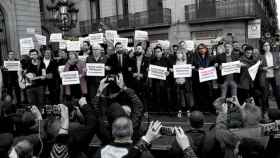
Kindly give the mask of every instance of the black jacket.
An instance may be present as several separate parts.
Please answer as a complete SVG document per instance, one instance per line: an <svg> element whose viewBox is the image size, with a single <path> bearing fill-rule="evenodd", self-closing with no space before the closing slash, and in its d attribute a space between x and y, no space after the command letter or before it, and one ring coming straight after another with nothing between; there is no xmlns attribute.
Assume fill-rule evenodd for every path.
<svg viewBox="0 0 280 158"><path fill-rule="evenodd" d="M111 100L111 99L104 98L95 96L93 103L94 109L98 110L97 111L98 116L99 120L99 135L100 133L99 140L100 138L103 144L107 144L111 142L112 141L111 130L110 125L106 125L104 122L107 117L108 109L112 103L116 102L120 104L121 105L126 105L130 106L131 110L131 119L133 123L134 135L137 136L139 131L142 119L143 113L143 105L141 101L137 95L136 95L135 91L129 88L120 93L117 97Z"/></svg>

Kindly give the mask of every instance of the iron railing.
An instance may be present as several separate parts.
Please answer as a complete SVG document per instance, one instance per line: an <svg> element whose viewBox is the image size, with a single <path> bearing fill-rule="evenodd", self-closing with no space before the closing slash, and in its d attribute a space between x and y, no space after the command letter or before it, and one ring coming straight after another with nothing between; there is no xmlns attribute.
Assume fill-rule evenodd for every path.
<svg viewBox="0 0 280 158"><path fill-rule="evenodd" d="M91 19L84 21L80 21L80 31L82 35L88 34L94 32L98 32L100 28L105 29L121 30L136 29L147 27L164 26L169 26L171 23L171 10L167 8L164 8L160 10L151 10L140 12L135 13L124 16L123 15L106 17L98 19Z"/></svg>
<svg viewBox="0 0 280 158"><path fill-rule="evenodd" d="M186 21L191 24L191 23L195 23L208 22L214 21L229 20L234 19L251 18L255 18L266 15L266 13L257 0L227 0L225 1L205 2L202 4L197 3L195 4L186 5L185 8L185 13Z"/></svg>

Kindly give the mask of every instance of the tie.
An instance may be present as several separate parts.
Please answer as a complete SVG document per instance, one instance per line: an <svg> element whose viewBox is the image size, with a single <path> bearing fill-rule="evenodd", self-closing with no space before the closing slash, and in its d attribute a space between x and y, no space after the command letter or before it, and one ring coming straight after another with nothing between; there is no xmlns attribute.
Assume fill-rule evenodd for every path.
<svg viewBox="0 0 280 158"><path fill-rule="evenodd" d="M119 63L122 69L123 65L122 60L122 55L119 55Z"/></svg>

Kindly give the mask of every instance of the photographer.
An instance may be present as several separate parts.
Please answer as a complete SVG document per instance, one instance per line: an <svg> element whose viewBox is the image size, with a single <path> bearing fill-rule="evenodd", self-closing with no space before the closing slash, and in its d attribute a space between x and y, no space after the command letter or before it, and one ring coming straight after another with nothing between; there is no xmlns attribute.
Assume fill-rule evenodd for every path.
<svg viewBox="0 0 280 158"><path fill-rule="evenodd" d="M111 156L122 158L126 158L153 157L148 149L151 147L151 142L157 139L161 136L160 132L163 125L159 121L151 122L148 129L146 133L136 144L137 145L132 146L132 143L134 143L131 138L132 138L133 129L132 128L132 121L126 117L119 117L113 122L112 129L112 133L114 137L114 142L109 145L107 145L96 152L95 158ZM180 127L173 127L176 135L176 140L179 146L180 150L182 150L183 154L182 158L197 158L196 154L193 151L190 145L190 142L188 138L184 133L183 129Z"/></svg>
<svg viewBox="0 0 280 158"><path fill-rule="evenodd" d="M67 153L71 157L78 157L78 155L84 155L85 152L87 152L88 146L93 137L96 132L97 120L95 116L97 115L90 105L88 105L85 99L81 99L79 102L81 111L85 119L85 123L83 124L75 122L70 122L70 112L66 106L61 104L62 105L57 105L60 113L61 114L53 116L49 116L44 120L42 120L42 116L39 110L33 106L31 110L34 119L37 123L36 130L38 132L31 133L28 135L24 135L16 139L25 139L31 142L34 146L34 154L40 156L40 158L49 158L51 152L52 150L52 154L56 154L58 152L59 146L64 146L62 150L68 150ZM79 146L76 145L79 144Z"/></svg>
<svg viewBox="0 0 280 158"><path fill-rule="evenodd" d="M129 118L125 117L119 117L113 122L112 127L112 134L114 138L113 142L108 145L107 145L96 152L95 158L107 157L111 155L121 158L122 157L129 157L127 158L136 157L152 157L148 149L150 147L150 143L154 140L160 137L160 136L159 132L161 127L161 123L157 121L153 123L154 122L151 123L147 132L145 136L143 136L141 140L134 146L132 146L133 142L132 137L134 131L133 130L133 126L132 122Z"/></svg>
<svg viewBox="0 0 280 158"><path fill-rule="evenodd" d="M123 116L125 115L130 117L133 123L133 128L135 132L134 137L136 140L140 134L138 133L140 128L140 124L142 119L143 113L143 105L140 99L132 89L126 87L123 78L122 74L112 74L101 80L99 88L95 97L93 103L94 108L97 109L97 113L99 118L100 125L99 123L100 129L99 127L100 133L104 135L99 139L102 139L102 143L110 143L111 139L110 129L113 122L116 117ZM107 117L109 125L107 126L103 124Z"/></svg>

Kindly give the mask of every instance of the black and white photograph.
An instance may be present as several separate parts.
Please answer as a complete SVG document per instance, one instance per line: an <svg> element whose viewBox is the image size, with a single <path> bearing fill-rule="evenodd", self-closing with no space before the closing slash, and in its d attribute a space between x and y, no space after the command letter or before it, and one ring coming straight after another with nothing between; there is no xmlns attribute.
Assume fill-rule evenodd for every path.
<svg viewBox="0 0 280 158"><path fill-rule="evenodd" d="M280 0L0 0L0 158L280 158Z"/></svg>

